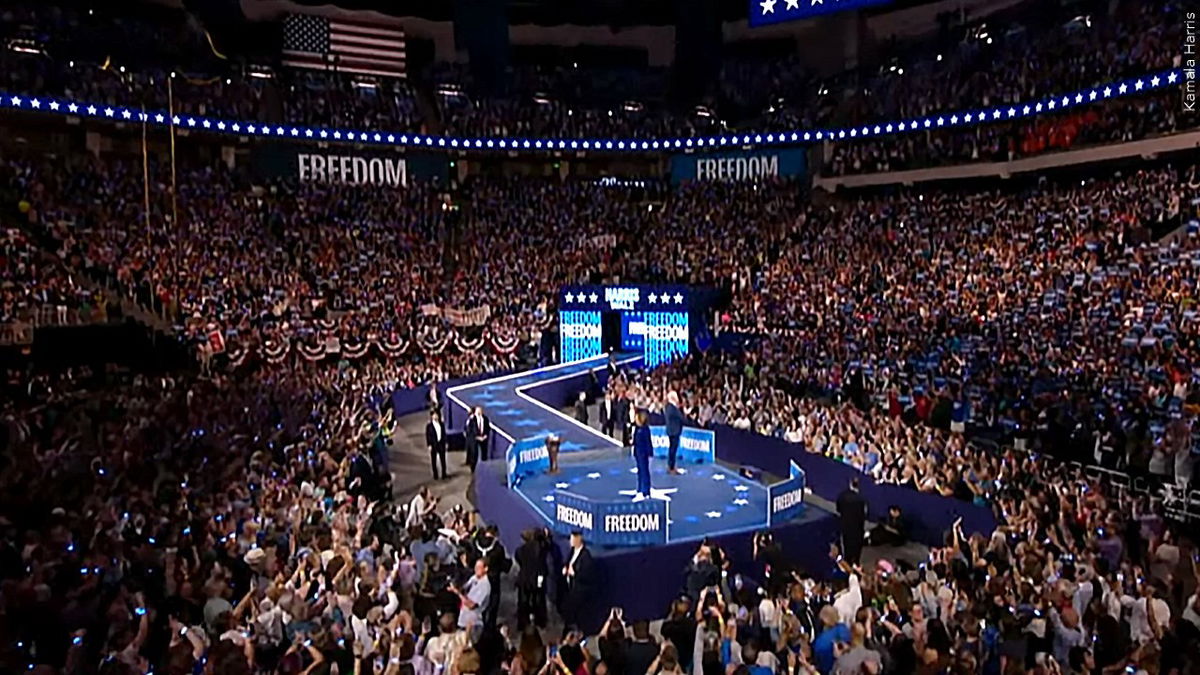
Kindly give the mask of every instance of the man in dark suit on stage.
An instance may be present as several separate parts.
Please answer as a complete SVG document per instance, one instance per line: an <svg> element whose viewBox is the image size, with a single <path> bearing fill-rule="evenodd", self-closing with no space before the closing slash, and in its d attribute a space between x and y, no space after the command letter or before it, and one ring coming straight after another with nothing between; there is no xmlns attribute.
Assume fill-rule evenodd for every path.
<svg viewBox="0 0 1200 675"><path fill-rule="evenodd" d="M590 552L584 543L582 533L575 530L570 537L571 550L563 572L566 582L566 593L561 610L564 626L568 628L577 626L581 615L589 600L596 583L596 574L595 565Z"/></svg>
<svg viewBox="0 0 1200 675"><path fill-rule="evenodd" d="M837 510L840 517L842 533L842 550L845 561L851 565L859 564L864 540L867 506L865 500L859 492L859 478L853 478L847 488L838 497L836 501Z"/></svg>
<svg viewBox="0 0 1200 675"><path fill-rule="evenodd" d="M434 480L449 478L446 466L446 452L447 448L446 431L440 417L439 411L435 409L430 412L430 420L427 424L425 432L427 447L430 455ZM441 467L439 476L439 461Z"/></svg>
<svg viewBox="0 0 1200 675"><path fill-rule="evenodd" d="M618 409L613 392L610 390L606 392L605 397L599 404L599 417L601 432L610 437L614 437L614 432L616 421L616 416Z"/></svg>
<svg viewBox="0 0 1200 675"><path fill-rule="evenodd" d="M518 597L518 629L522 630L531 623L539 628L545 628L547 621L546 591L550 573L547 561L550 543L549 530L543 529L528 529L522 532L522 543L517 549L514 556L519 567L516 582Z"/></svg>
<svg viewBox="0 0 1200 675"><path fill-rule="evenodd" d="M615 353L610 353L608 361L606 365L606 373L608 377L608 382L612 383L619 374L619 367L616 361L616 357Z"/></svg>
<svg viewBox="0 0 1200 675"><path fill-rule="evenodd" d="M575 419L586 426L589 421L589 416L587 398L587 392L580 392L574 405Z"/></svg>
<svg viewBox="0 0 1200 675"><path fill-rule="evenodd" d="M668 439L668 471L672 474L680 473L676 467L678 450L683 427L683 416L680 406L679 395L674 391L668 391L667 396L667 402L664 407L665 429Z"/></svg>
<svg viewBox="0 0 1200 675"><path fill-rule="evenodd" d="M467 463L474 473L478 461L488 461L488 445L490 437L490 421L484 413L482 407L476 406L468 419L465 429L467 456Z"/></svg>
<svg viewBox="0 0 1200 675"><path fill-rule="evenodd" d="M627 391L617 398L615 404L615 415L614 424L620 426L622 443L622 447L629 447L631 443L632 425L632 414L633 410L629 392Z"/></svg>

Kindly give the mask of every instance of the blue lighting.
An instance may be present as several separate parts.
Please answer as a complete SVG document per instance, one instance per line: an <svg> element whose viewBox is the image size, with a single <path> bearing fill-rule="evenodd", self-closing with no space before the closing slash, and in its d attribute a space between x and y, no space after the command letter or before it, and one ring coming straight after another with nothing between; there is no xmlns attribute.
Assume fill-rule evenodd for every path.
<svg viewBox="0 0 1200 675"><path fill-rule="evenodd" d="M139 108L107 105L42 97L27 97L17 94L0 94L0 107L35 112L92 117L122 121L138 121L158 126L183 126L221 133L314 138L368 142L407 146L466 148L514 148L546 150L561 149L602 149L615 152L642 151L652 149L709 147L733 145L770 144L875 135L1014 119L1041 114L1105 99L1136 94L1149 90L1178 85L1184 80L1181 71L1174 69L1026 102L978 110L939 112L936 117L888 122L857 128L798 130L765 134L755 133L738 136L713 136L682 139L636 139L622 138L600 139L558 138L481 138L471 139L448 136L411 136L393 133L350 130L330 130L318 127L291 127L273 126L246 120L239 121L197 116L167 116L161 111L144 112Z"/></svg>

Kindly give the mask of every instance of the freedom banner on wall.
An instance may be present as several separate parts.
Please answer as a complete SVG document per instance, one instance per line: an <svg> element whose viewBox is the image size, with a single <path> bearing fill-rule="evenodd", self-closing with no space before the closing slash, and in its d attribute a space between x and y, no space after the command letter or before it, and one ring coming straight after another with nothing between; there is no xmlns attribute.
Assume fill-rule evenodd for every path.
<svg viewBox="0 0 1200 675"><path fill-rule="evenodd" d="M256 175L262 178L289 178L305 183L368 185L384 188L406 187L411 179L433 181L445 184L449 176L448 160L443 156L421 153L401 153L339 145L324 147L316 145L268 142L255 145L252 150L252 164Z"/></svg>
<svg viewBox="0 0 1200 675"><path fill-rule="evenodd" d="M671 156L671 178L674 185L688 180L723 182L752 181L771 178L803 176L806 169L806 151L802 148L785 148L754 151L738 151L725 153L707 154L692 153Z"/></svg>

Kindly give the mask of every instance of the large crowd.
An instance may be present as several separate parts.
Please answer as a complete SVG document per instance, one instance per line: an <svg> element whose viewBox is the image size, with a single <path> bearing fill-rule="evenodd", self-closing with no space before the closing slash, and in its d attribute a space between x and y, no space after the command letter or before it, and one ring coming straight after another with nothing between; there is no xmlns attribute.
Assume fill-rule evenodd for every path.
<svg viewBox="0 0 1200 675"><path fill-rule="evenodd" d="M832 552L829 567L770 582L754 567L720 576L721 552L702 548L662 625L612 618L592 648L571 630L558 639L497 616L508 560L483 515L440 511L428 495L400 510L389 501L389 391L513 366L502 353L454 348L351 361L286 355L248 370L132 377L92 373L14 377L5 405L6 616L38 618L11 625L10 658L82 671L224 672L370 668L378 672L496 672L496 668L641 673L635 652L658 660L651 673L765 668L774 672L1096 672L1104 667L1186 672L1196 660L1193 548L1155 504L1113 491L1057 462L1060 457L1187 485L1192 479L1195 248L1193 234L1168 234L1192 221L1200 182L1194 170L1158 164L1097 178L1045 178L1001 190L908 190L809 203L791 181L630 188L578 181L480 179L465 196L460 219L438 222L436 192L426 185L380 200L361 188L286 184L259 185L223 168L190 169L180 180L178 229L162 227L171 210L158 204L146 219L135 166L88 159L75 165L24 157L7 160L6 180L21 203L22 226L54 243L53 270L119 279L128 289L147 286L195 332L217 324L262 346L326 330L350 340L372 330L412 334L449 329L447 317L423 306L489 306L488 326L518 325L535 342L563 282L615 278L716 285L730 298L713 320L716 331L757 336L744 351L699 353L631 380L635 397L653 409L668 388L680 392L689 418L778 436L857 467L873 478L992 507L1002 526L990 538L959 531L921 565L900 554L869 570ZM1001 452L976 439L990 434L1014 446ZM903 515L897 514L888 541L903 540ZM535 533L525 554L550 556Z"/></svg>
<svg viewBox="0 0 1200 675"><path fill-rule="evenodd" d="M734 302L715 319L724 329L762 336L750 350L689 357L664 368L642 387L648 394L674 388L684 392L694 418L704 423L724 423L804 444L809 450L839 458L882 480L949 494L961 479L974 496L987 497L1000 474L999 459L968 445L954 432L969 427L1037 449L1044 447L1070 459L1191 483L1195 464L1191 438L1195 399L1194 310L1188 290L1195 285L1197 245L1191 236L1158 242L1160 236L1193 219L1198 181L1192 166L1182 173L1172 168L1138 170L1114 178L1037 183L1011 192L931 191L862 198L839 207L811 208L795 217L785 236L761 244L775 253L733 290Z"/></svg>
<svg viewBox="0 0 1200 675"><path fill-rule="evenodd" d="M47 155L5 144L0 159L0 322L103 317L109 288L195 345L199 368L168 372L8 367L0 389L0 669L52 673L370 673L389 675L616 675L1142 674L1200 673L1200 556L1193 530L1166 515L1158 490L1131 491L1079 467L1087 465L1183 490L1196 484L1200 258L1197 166L1158 160L1012 181L1003 187L899 188L847 196L808 195L796 180L666 184L475 175L454 189L417 180L399 190L267 180L183 153L174 176L155 156ZM445 506L425 487L410 501L395 500L392 392L512 368L551 337L562 285L619 281L715 286L724 296L710 319L717 347L616 379L615 391L656 412L674 390L689 420L774 436L855 467L866 477L991 508L999 527L988 534L953 527L930 549L910 542L911 521L897 506L870 532L868 554L832 542L825 568L802 569L768 533L756 534L754 562L735 562L712 540L699 545L662 617L627 617L616 607L601 627L573 624L587 599L580 538L562 552L546 531L521 532L521 547L507 551L488 514ZM973 33L953 50L872 74L818 80L791 61L728 60L709 108L749 117L769 105L766 124L854 122L1020 100L1176 65L1181 10L1172 2L1114 2L1111 16L1023 18L1024 32ZM201 32L171 10L111 25L104 11L15 3L0 10L0 37L30 39L47 53L0 52L4 90L165 106L165 80L179 109L311 123L415 128L422 124L412 87L322 74L244 78L233 73ZM431 77L462 86L442 100L439 122L455 133L678 135L721 128L715 115L672 115L646 92L661 91L667 74L651 69L517 69L510 96L476 96L465 72L443 65ZM1015 156L1181 130L1187 122L1156 94L1035 122L834 146L833 172L854 173Z"/></svg>
<svg viewBox="0 0 1200 675"><path fill-rule="evenodd" d="M0 36L31 41L33 52L0 52L3 90L28 95L58 95L101 103L167 108L169 79L175 110L243 119L408 131L439 130L454 134L577 137L675 137L747 129L767 131L891 121L930 113L1035 100L1053 94L1159 72L1180 65L1181 9L1173 0L1116 3L1108 12L1076 16L1030 3L957 29L953 39L939 38L936 51L924 40L895 41L876 62L829 77L818 77L792 58L748 57L727 60L707 96L682 107L663 96L670 76L663 69L565 65L561 67L513 66L505 86L473 82L468 68L436 62L411 79L429 84L428 104L422 113L415 89L405 81L327 73L247 69L246 63L271 64L270 55L245 54L240 67L218 56L207 34L184 15L164 10L134 18L115 8L117 19L100 11L18 3L0 13ZM829 172L842 174L1022 156L1074 146L1176 131L1193 125L1192 117L1179 117L1161 96L1136 97L1019 124L1013 122L838 145ZM131 43L129 34L146 38Z"/></svg>

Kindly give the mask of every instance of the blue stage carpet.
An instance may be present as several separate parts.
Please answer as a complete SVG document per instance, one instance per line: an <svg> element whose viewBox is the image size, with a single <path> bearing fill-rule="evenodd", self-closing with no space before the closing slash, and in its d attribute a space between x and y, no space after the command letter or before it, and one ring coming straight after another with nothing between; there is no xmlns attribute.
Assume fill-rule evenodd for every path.
<svg viewBox="0 0 1200 675"><path fill-rule="evenodd" d="M674 476L668 474L665 461L655 459L651 462L652 486L656 493L669 502L668 542L686 541L736 531L766 528L767 491L761 484L741 478L737 473L713 464L682 466L686 474ZM554 515L554 492L558 487L585 497L607 500L627 498L632 500L636 486L635 462L625 451L616 449L609 451L588 451L560 459L560 473L555 475L544 474L525 478L517 488L521 495L550 521Z"/></svg>
<svg viewBox="0 0 1200 675"><path fill-rule="evenodd" d="M598 563L599 585L580 623L586 632L594 632L602 626L610 607L622 607L627 621L638 619L653 620L664 616L669 603L681 591L685 566L696 550L698 541L677 541L658 547L592 549ZM502 541L511 553L521 544L520 534L523 529L547 526L541 509L533 506L516 491L505 487L504 461L492 461L479 464L475 479L476 503L489 521L499 527ZM798 517L784 525L770 528L788 556L803 570L819 578L826 578L834 566L828 557L829 544L838 539L839 527L836 515L810 504ZM735 569L751 578L762 580L762 564L753 559L752 539L758 528L748 527L738 532L712 533L713 537L726 552ZM560 560L567 554L566 536L555 536ZM552 598L557 594L558 579L551 579Z"/></svg>
<svg viewBox="0 0 1200 675"><path fill-rule="evenodd" d="M603 447L618 447L619 443L601 434L599 430L581 425L555 409L555 405L563 405L567 401L553 401L551 406L538 400L537 392L523 392L526 388L535 389L565 380L578 378L590 371L604 368L607 361L607 355L587 360L540 369L451 388L447 392L448 398L463 408L482 407L490 418L494 429L512 442L525 438L555 434L562 439L560 450L565 453ZM641 357L621 354L618 358L619 363L626 364L638 361ZM453 413L449 422L452 427L460 426L460 420L465 420L463 413ZM584 379L571 393L583 388Z"/></svg>

